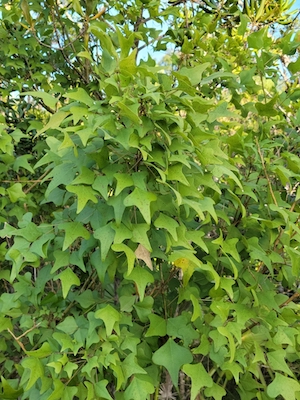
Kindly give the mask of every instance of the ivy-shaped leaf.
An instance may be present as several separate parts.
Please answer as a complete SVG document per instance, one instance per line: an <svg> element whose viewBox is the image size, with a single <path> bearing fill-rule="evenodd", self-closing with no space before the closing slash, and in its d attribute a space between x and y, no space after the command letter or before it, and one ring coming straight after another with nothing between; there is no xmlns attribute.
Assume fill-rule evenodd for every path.
<svg viewBox="0 0 300 400"><path fill-rule="evenodd" d="M30 351L26 351L26 354L31 357L40 358L44 358L50 355L53 351L50 346L48 342L44 342L40 348L36 350Z"/></svg>
<svg viewBox="0 0 300 400"><path fill-rule="evenodd" d="M29 380L25 389L26 391L30 389L35 383L39 378L43 378L45 373L43 364L42 363L37 357L28 357L23 360L22 363L23 368L31 370L30 371Z"/></svg>
<svg viewBox="0 0 300 400"><path fill-rule="evenodd" d="M130 384L125 391L124 396L124 400L140 399L144 399L149 398L150 394L154 393L155 389L153 384L151 383L149 378L146 376L138 374L133 377Z"/></svg>
<svg viewBox="0 0 300 400"><path fill-rule="evenodd" d="M191 400L195 400L200 391L203 387L212 387L213 383L213 381L211 377L200 362L196 364L185 364L182 368L183 372L190 377L192 382L191 389Z"/></svg>
<svg viewBox="0 0 300 400"><path fill-rule="evenodd" d="M126 207L135 206L139 209L147 224L151 224L151 219L150 204L151 202L156 201L157 197L156 194L150 192L146 192L142 190L139 188L135 188L133 192L127 196L124 200L124 204Z"/></svg>
<svg viewBox="0 0 300 400"><path fill-rule="evenodd" d="M114 176L117 181L116 189L115 194L116 196L125 188L133 186L133 180L131 176L131 175L126 174L122 173L116 173Z"/></svg>
<svg viewBox="0 0 300 400"><path fill-rule="evenodd" d="M59 279L61 280L62 288L63 298L66 298L70 289L72 285L79 286L80 286L80 280L77 275L73 272L71 268L67 268L60 273L52 279L55 280Z"/></svg>
<svg viewBox="0 0 300 400"><path fill-rule="evenodd" d="M88 238L89 240L90 235L86 228L84 228L80 222L64 222L66 223L59 224L58 227L60 229L65 230L65 236L62 251L65 251L77 238L82 237L87 240Z"/></svg>
<svg viewBox="0 0 300 400"><path fill-rule="evenodd" d="M136 357L133 353L132 353L128 355L122 363L121 365L123 372L125 380L126 380L130 377L135 374L147 374L147 373L143 368L138 365Z"/></svg>
<svg viewBox="0 0 300 400"><path fill-rule="evenodd" d="M132 228L132 237L131 239L133 242L142 244L144 248L148 250L148 252L152 252L152 248L148 238L147 232L149 231L150 227L148 224L133 224L131 230Z"/></svg>
<svg viewBox="0 0 300 400"><path fill-rule="evenodd" d="M145 335L145 337L158 336L162 337L166 335L167 333L167 324L166 320L159 316L155 314L150 314L149 317L150 325Z"/></svg>
<svg viewBox="0 0 300 400"><path fill-rule="evenodd" d="M80 185L72 186L74 185L67 185L66 188L68 192L74 193L78 196L77 205L77 214L79 214L84 208L87 202L90 200L95 203L99 202L96 196L95 197L96 193L90 186Z"/></svg>
<svg viewBox="0 0 300 400"><path fill-rule="evenodd" d="M135 249L135 254L136 258L141 260L144 261L150 270L153 270L153 266L150 253L142 244L139 244L136 250Z"/></svg>
<svg viewBox="0 0 300 400"><path fill-rule="evenodd" d="M21 183L16 183L6 189L10 199L12 203L16 203L18 200L26 198L26 194L23 192Z"/></svg>
<svg viewBox="0 0 300 400"><path fill-rule="evenodd" d="M121 316L119 312L114 308L110 305L108 305L103 308L100 309L95 312L95 318L102 319L105 325L106 331L107 336L110 336L113 330L116 330L119 335L119 323Z"/></svg>
<svg viewBox="0 0 300 400"><path fill-rule="evenodd" d="M167 230L171 235L173 237L174 241L177 241L178 239L177 230L176 230L179 225L177 221L175 219L168 216L162 213L160 213L158 217L154 222L154 226L158 228L162 228Z"/></svg>
<svg viewBox="0 0 300 400"><path fill-rule="evenodd" d="M267 386L267 393L270 397L275 398L279 397L277 396L281 396L286 400L294 400L297 398L296 395L297 392L299 396L300 388L300 383L295 380L278 373L275 373L275 377L271 384Z"/></svg>
<svg viewBox="0 0 300 400"><path fill-rule="evenodd" d="M186 348L181 346L175 343L170 337L167 342L156 351L153 355L152 359L155 364L163 366L167 369L171 377L173 383L176 388L178 388L178 375L179 371L183 364L190 364L193 359L191 352Z"/></svg>
<svg viewBox="0 0 300 400"><path fill-rule="evenodd" d="M136 266L132 271L130 274L125 274L125 279L134 281L136 285L141 302L144 298L145 289L148 284L154 282L154 278L152 274L146 269L143 268L139 266Z"/></svg>
<svg viewBox="0 0 300 400"><path fill-rule="evenodd" d="M105 260L107 255L114 240L115 234L114 228L113 230L111 224L112 223L109 223L95 230L94 235L94 237L100 241L101 245L101 260L103 261Z"/></svg>

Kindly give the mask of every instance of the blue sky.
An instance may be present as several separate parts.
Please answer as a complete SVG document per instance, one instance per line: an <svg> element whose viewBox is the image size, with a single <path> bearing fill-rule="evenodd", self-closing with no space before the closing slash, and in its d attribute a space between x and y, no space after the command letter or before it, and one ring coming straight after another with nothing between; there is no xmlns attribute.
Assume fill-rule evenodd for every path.
<svg viewBox="0 0 300 400"><path fill-rule="evenodd" d="M296 0L294 5L293 8L300 10L300 0Z"/></svg>

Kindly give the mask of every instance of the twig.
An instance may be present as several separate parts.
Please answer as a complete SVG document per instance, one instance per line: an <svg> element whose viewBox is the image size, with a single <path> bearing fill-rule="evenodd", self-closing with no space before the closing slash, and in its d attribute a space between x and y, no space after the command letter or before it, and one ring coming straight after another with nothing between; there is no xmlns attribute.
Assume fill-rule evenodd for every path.
<svg viewBox="0 0 300 400"><path fill-rule="evenodd" d="M34 181L33 185L32 185L27 189L23 192L26 194L30 192L37 184L41 183L43 179L49 172L49 170L46 170L40 177L38 180Z"/></svg>
<svg viewBox="0 0 300 400"><path fill-rule="evenodd" d="M280 308L284 307L289 304L289 303L293 301L299 297L300 297L300 293L299 292L295 292L294 294L283 303L279 306Z"/></svg>
<svg viewBox="0 0 300 400"><path fill-rule="evenodd" d="M36 328L42 323L40 321L39 323L35 323L34 326L29 329L19 336L17 338L14 334L8 327L7 329L8 331L21 348L26 354L26 350L23 344L20 340L21 338L25 336L30 332Z"/></svg>

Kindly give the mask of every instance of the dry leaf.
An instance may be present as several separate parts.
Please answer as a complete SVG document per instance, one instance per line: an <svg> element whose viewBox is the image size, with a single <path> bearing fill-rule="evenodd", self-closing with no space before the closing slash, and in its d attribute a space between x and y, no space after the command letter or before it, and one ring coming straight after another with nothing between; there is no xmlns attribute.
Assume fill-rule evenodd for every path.
<svg viewBox="0 0 300 400"><path fill-rule="evenodd" d="M135 251L135 255L137 259L139 259L143 260L150 270L153 270L153 265L151 260L150 253L142 244L139 244L136 250Z"/></svg>

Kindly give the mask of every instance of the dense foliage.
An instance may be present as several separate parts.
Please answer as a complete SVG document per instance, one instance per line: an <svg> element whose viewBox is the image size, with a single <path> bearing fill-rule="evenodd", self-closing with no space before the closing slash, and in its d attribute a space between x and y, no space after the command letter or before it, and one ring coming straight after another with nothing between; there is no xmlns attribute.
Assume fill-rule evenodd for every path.
<svg viewBox="0 0 300 400"><path fill-rule="evenodd" d="M91 0L22 0L0 1L0 52L1 93L0 108L0 212L1 235L0 255L0 399L32 400L112 399L121 400L172 399L300 399L300 279L300 184L300 88L299 34L297 15L289 11L290 4L280 1L245 1L242 7L235 1L161 2L157 0L108 1L102 6Z"/></svg>

